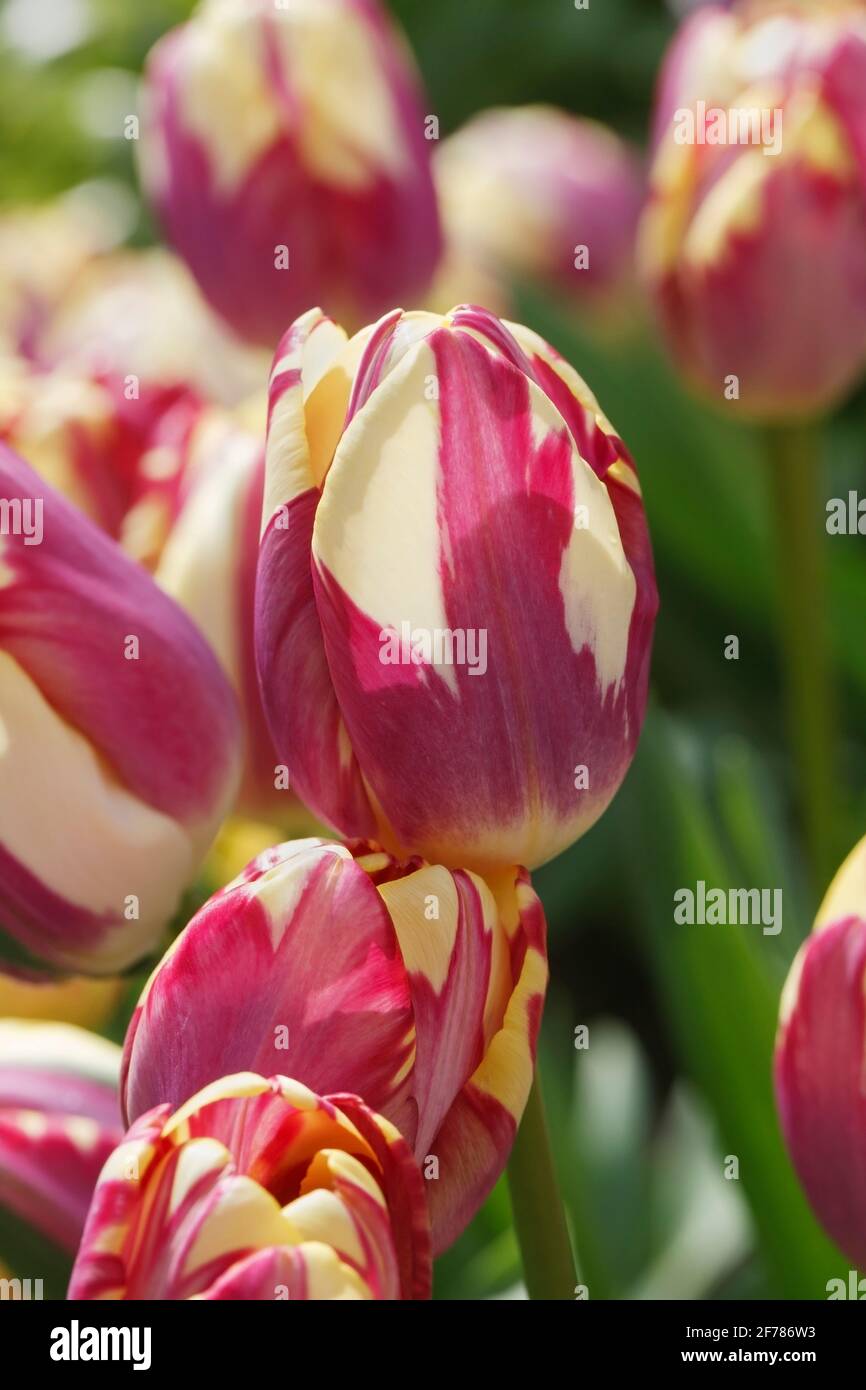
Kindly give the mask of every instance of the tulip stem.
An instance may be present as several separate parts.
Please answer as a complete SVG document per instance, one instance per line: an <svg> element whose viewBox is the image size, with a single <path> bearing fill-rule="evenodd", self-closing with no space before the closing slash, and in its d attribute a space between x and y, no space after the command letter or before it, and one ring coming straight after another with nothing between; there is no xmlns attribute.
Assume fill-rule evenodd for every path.
<svg viewBox="0 0 866 1390"><path fill-rule="evenodd" d="M785 676L788 725L799 782L798 797L811 868L818 891L823 893L836 867L834 824L838 795L834 701L828 629L824 539L825 500L821 494L821 453L818 427L810 424L775 426L768 431L767 444L775 511L779 633Z"/></svg>
<svg viewBox="0 0 866 1390"><path fill-rule="evenodd" d="M515 1227L520 1248L526 1287L530 1300L574 1300L577 1278L569 1233L552 1155L539 1078L537 1070L508 1165L508 1178Z"/></svg>

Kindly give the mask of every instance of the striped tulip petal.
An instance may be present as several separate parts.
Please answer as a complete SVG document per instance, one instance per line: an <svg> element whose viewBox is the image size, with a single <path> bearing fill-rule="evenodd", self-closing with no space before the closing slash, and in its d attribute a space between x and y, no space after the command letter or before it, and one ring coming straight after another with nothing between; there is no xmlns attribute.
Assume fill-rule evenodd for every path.
<svg viewBox="0 0 866 1390"><path fill-rule="evenodd" d="M124 1106L130 1120L163 1101L175 1107L212 1080L235 1071L288 1072L322 1094L339 1088L359 1092L380 1110L395 1066L408 1059L411 1043L411 1012L409 991L390 918L371 880L343 846L313 840L293 842L260 856L239 880L211 898L177 940L152 976L129 1025L124 1062Z"/></svg>
<svg viewBox="0 0 866 1390"><path fill-rule="evenodd" d="M122 1134L116 1088L121 1051L115 1045L71 1025L39 1023L1 1019L0 1024L0 1206L71 1256L75 1252L99 1172Z"/></svg>
<svg viewBox="0 0 866 1390"><path fill-rule="evenodd" d="M292 326L278 349L272 374L262 541L257 584L256 640L260 679L271 732L305 803L345 834L377 839L394 853L417 852L442 864L486 870L519 862L534 867L556 854L592 826L616 792L634 753L644 712L656 593L648 534L634 464L586 385L541 338L465 305L446 316L394 312L350 341L316 310Z"/></svg>
<svg viewBox="0 0 866 1390"><path fill-rule="evenodd" d="M172 1107L230 1070L284 1070L321 1094L353 1090L397 1127L424 1168L436 1250L450 1244L478 1208L504 1167L530 1087L535 1047L546 983L545 927L542 909L524 870L500 871L489 883L474 873L431 865L417 858L401 863L367 841L345 845L306 839L268 850L198 912L153 974L132 1018L125 1045L122 1088L125 1111L131 1120L164 1102Z"/></svg>
<svg viewBox="0 0 866 1390"><path fill-rule="evenodd" d="M6 448L0 445L0 490L13 516L39 518L38 530L13 526L0 540L0 751L4 782L19 789L0 806L0 956L17 966L112 974L153 948L176 908L181 892L192 879L234 794L240 750L236 702L213 654L182 611L109 540Z"/></svg>
<svg viewBox="0 0 866 1390"><path fill-rule="evenodd" d="M185 609L215 651L238 696L243 717L246 753L237 811L297 829L304 813L281 768L266 724L259 693L253 632L255 583L264 478L264 447L258 414L251 402L233 412L205 405L197 391L177 382L137 381L131 400L126 397L128 378L113 374L80 374L64 365L52 371L38 371L18 362L0 409L0 437L66 498L154 574L158 584Z"/></svg>
<svg viewBox="0 0 866 1390"><path fill-rule="evenodd" d="M775 1058L775 1088L781 1125L794 1166L814 1210L828 1232L859 1269L866 1269L866 841L860 843L839 871L821 907L813 931L797 954L783 993Z"/></svg>
<svg viewBox="0 0 866 1390"><path fill-rule="evenodd" d="M139 1118L105 1165L93 1201L70 1285L71 1299L372 1299L427 1298L430 1291L430 1241L420 1173L398 1131L354 1097L324 1098L284 1075L267 1080L248 1072L213 1081L172 1115L170 1105L160 1105Z"/></svg>

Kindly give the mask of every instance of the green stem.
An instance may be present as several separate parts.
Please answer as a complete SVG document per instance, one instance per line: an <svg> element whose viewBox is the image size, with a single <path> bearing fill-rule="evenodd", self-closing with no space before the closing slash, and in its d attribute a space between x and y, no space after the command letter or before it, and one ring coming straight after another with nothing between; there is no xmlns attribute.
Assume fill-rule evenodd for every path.
<svg viewBox="0 0 866 1390"><path fill-rule="evenodd" d="M799 784L799 804L816 888L823 893L837 865L833 826L838 795L834 701L827 619L828 610L825 565L825 500L821 494L821 465L819 431L814 424L775 426L766 434L772 487L774 492L780 636L786 681L787 713Z"/></svg>
<svg viewBox="0 0 866 1390"><path fill-rule="evenodd" d="M515 1226L523 1264L524 1280L530 1300L574 1300L577 1279L569 1234L553 1161L538 1074L536 1070L536 1075L512 1151L508 1167L508 1178Z"/></svg>

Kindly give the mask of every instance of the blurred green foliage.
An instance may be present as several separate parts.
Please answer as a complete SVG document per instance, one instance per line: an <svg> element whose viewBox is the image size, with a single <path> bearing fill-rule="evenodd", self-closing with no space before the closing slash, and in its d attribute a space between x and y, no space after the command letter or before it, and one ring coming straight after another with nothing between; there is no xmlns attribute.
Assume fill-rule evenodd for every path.
<svg viewBox="0 0 866 1390"><path fill-rule="evenodd" d="M542 1036L543 1077L561 1180L590 1297L823 1297L826 1280L848 1266L817 1229L785 1156L772 1103L770 1065L779 989L791 958L810 925L820 886L808 883L793 796L774 636L772 526L758 436L712 413L685 395L648 332L620 344L598 344L558 309L527 292L521 316L553 341L585 375L638 461L655 548L662 603L655 650L653 703L636 763L611 810L585 839L536 876L549 918L552 983ZM639 143L645 142L653 80L674 20L655 0L595 0L581 13L567 0L393 0L418 57L443 134L486 105L544 100L605 120ZM152 41L191 9L190 0L149 0L144 6L89 0L90 29L85 41L39 66L6 45L0 53L0 189L6 205L44 198L83 179L109 176L134 186L132 145L93 133L94 72L108 68L133 80ZM859 537L838 537L830 545L833 633L842 704L845 779L839 781L836 835L840 857L863 834L866 806L866 731L860 716L866 691L866 565ZM504 1296L519 1287L520 1269L504 1181L462 1239L438 1264L436 1293L441 1298ZM674 927L673 892L700 879L717 886L783 887L784 931L775 939L748 927ZM866 396L860 394L833 422L826 434L827 496L842 495L861 480ZM739 635L740 660L724 660L724 638ZM575 1028L589 1025L590 1049L575 1048ZM739 1181L724 1178L726 1155L739 1159ZM144 212L136 238L153 235Z"/></svg>

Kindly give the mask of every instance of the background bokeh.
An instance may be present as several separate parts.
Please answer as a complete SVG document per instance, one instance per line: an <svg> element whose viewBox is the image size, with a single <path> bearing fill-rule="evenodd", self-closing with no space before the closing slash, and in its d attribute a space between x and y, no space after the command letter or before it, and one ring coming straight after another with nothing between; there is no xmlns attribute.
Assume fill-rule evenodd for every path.
<svg viewBox="0 0 866 1390"><path fill-rule="evenodd" d="M775 638L771 504L758 434L694 403L678 384L651 329L613 343L600 342L559 306L524 291L518 315L549 338L585 375L638 462L653 536L661 597L649 714L637 760L612 808L584 840L536 876L549 919L552 980L542 1036L543 1083L560 1175L575 1234L582 1278L592 1298L823 1297L827 1279L847 1273L847 1261L826 1241L809 1212L782 1146L771 1095L771 1055L781 983L826 885L810 882L795 799ZM135 77L152 42L192 8L186 0L149 0L142 7L109 0L7 0L0 10L0 196L7 207L40 201L89 180L110 180L130 243L144 246L158 234L137 196L131 143L122 138L123 115L135 110ZM393 0L417 56L443 136L484 106L542 100L603 120L643 146L655 74L678 9L655 0L596 0L578 15L569 0ZM827 538L840 728L834 839L840 861L866 825L866 639L866 564L861 537ZM504 1180L466 1234L438 1265L436 1294L442 1298L515 1296L520 1270ZM754 927L674 926L673 891L701 880L711 885L783 888L783 931L773 938ZM830 424L824 436L825 496L844 496L862 480L866 394L860 392ZM136 982L105 1028L120 1038ZM739 660L724 659L728 635L740 637ZM574 1031L586 1024L590 1046L577 1049Z"/></svg>

